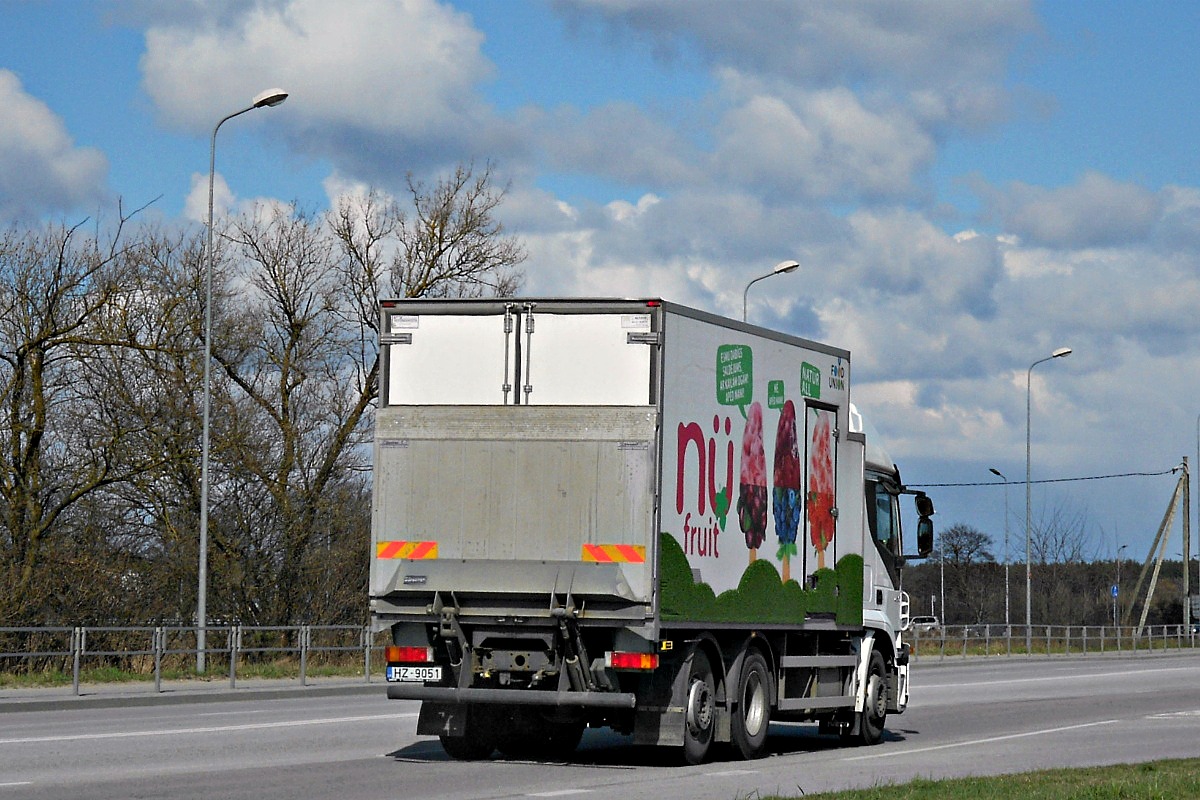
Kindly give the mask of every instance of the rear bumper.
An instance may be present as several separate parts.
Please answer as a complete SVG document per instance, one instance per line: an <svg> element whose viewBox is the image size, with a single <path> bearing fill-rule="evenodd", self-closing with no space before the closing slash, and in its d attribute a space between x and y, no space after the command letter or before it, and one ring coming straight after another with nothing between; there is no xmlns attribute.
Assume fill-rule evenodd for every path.
<svg viewBox="0 0 1200 800"><path fill-rule="evenodd" d="M592 692L568 692L510 689L435 687L414 684L389 684L387 690L387 698L397 700L417 700L450 704L476 704L631 709L636 707L636 696L632 693Z"/></svg>

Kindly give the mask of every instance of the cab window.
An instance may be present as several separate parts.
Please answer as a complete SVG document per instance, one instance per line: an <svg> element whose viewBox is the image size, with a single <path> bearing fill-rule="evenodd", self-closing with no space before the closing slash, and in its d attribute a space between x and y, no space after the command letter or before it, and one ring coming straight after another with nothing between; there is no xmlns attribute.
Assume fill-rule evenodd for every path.
<svg viewBox="0 0 1200 800"><path fill-rule="evenodd" d="M901 544L898 502L898 496L887 489L887 484L878 478L868 477L865 483L866 506L868 526L877 549L884 557L883 561L893 579L898 581L898 560Z"/></svg>

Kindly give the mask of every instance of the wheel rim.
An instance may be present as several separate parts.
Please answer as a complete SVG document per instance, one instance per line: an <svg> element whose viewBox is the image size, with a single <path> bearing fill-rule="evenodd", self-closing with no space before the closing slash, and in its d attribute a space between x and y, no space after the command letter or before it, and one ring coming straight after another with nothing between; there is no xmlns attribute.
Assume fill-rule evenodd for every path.
<svg viewBox="0 0 1200 800"><path fill-rule="evenodd" d="M881 677L877 675L873 675L870 681L868 689L868 706L873 717L877 719L882 718L885 712L883 689L883 681Z"/></svg>
<svg viewBox="0 0 1200 800"><path fill-rule="evenodd" d="M712 695L705 681L697 679L692 682L688 695L687 723L692 734L697 737L709 729L712 723L714 706Z"/></svg>
<svg viewBox="0 0 1200 800"><path fill-rule="evenodd" d="M751 737L757 736L761 732L766 720L766 693L761 674L756 670L748 676L744 695L742 699L744 723L746 732Z"/></svg>

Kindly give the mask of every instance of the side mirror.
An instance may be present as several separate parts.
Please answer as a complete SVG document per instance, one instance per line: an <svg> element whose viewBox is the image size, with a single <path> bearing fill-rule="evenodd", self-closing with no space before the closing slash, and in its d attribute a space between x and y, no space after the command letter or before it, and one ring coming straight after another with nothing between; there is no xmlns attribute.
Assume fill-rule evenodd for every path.
<svg viewBox="0 0 1200 800"><path fill-rule="evenodd" d="M927 558L933 550L934 532L932 520L927 516L920 516L917 526L917 549L919 558ZM929 507L932 509L932 502Z"/></svg>
<svg viewBox="0 0 1200 800"><path fill-rule="evenodd" d="M923 493L917 493L914 498L916 509L919 516L923 518L932 516L935 513L932 499Z"/></svg>

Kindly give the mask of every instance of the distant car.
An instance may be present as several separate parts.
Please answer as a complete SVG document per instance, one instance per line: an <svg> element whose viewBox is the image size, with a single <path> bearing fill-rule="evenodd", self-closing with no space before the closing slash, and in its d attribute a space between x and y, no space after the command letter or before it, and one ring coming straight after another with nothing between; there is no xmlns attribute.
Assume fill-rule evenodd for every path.
<svg viewBox="0 0 1200 800"><path fill-rule="evenodd" d="M940 622L936 616L926 615L928 616L916 616L911 618L910 625L910 630L920 634L930 633L935 634L939 633L941 629Z"/></svg>

